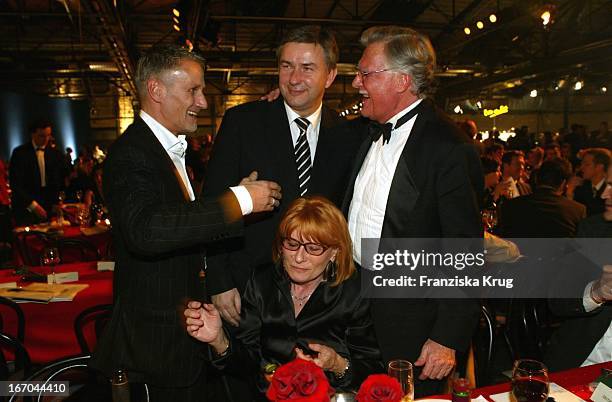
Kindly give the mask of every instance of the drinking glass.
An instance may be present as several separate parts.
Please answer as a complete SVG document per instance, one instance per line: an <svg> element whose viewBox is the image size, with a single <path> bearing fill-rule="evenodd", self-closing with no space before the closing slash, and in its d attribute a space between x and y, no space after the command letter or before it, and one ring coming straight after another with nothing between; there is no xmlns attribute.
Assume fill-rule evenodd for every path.
<svg viewBox="0 0 612 402"><path fill-rule="evenodd" d="M77 215L77 220L79 224L80 227L87 227L89 226L90 216L90 212L88 207L84 205L80 205L78 206Z"/></svg>
<svg viewBox="0 0 612 402"><path fill-rule="evenodd" d="M549 391L549 387L548 370L544 364L536 360L526 359L521 359L514 362L512 377L512 393L515 402L542 402L547 399Z"/></svg>
<svg viewBox="0 0 612 402"><path fill-rule="evenodd" d="M408 398L411 402L414 398L414 394L413 371L412 363L406 360L391 360L388 364L388 375L398 380L402 388L403 396Z"/></svg>
<svg viewBox="0 0 612 402"><path fill-rule="evenodd" d="M83 196L83 192L82 190L78 190L75 192L76 200L77 198L77 203L81 203L81 201Z"/></svg>
<svg viewBox="0 0 612 402"><path fill-rule="evenodd" d="M65 192L63 191L59 191L58 196L57 217L58 224L60 227L63 226L64 218L63 203L65 199Z"/></svg>
<svg viewBox="0 0 612 402"><path fill-rule="evenodd" d="M55 283L55 266L60 263L60 258L58 249L55 247L46 247L43 251L41 258L41 263L42 265L50 267L52 278L52 283Z"/></svg>

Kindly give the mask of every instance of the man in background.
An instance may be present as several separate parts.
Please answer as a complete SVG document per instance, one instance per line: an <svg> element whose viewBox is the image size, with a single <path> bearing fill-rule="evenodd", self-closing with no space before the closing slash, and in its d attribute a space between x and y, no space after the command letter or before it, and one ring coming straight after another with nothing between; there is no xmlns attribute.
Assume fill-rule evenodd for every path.
<svg viewBox="0 0 612 402"><path fill-rule="evenodd" d="M46 121L37 121L31 125L29 130L31 141L14 149L10 159L9 172L9 180L12 191L12 209L14 218L17 225L27 225L47 220L51 214L52 206L58 202L58 194L62 184L63 163L61 155L49 146L52 135L52 125Z"/></svg>

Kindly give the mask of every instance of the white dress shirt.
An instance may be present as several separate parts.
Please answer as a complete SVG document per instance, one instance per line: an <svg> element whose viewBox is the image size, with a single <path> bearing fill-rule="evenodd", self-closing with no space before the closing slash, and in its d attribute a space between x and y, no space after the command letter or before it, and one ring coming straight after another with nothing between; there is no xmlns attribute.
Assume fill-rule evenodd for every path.
<svg viewBox="0 0 612 402"><path fill-rule="evenodd" d="M612 361L612 321L603 336L597 343L585 361L581 365L581 367L594 364L610 361ZM583 305L586 312L590 312L602 306L597 303L590 297L593 284L593 281L586 286L583 296Z"/></svg>
<svg viewBox="0 0 612 402"><path fill-rule="evenodd" d="M187 147L187 143L185 139L185 135L175 135L152 117L142 110L140 112L140 116L152 131L165 150L175 166L181 177L184 185L188 192L191 201L195 201L195 196L187 174L185 162L185 155Z"/></svg>
<svg viewBox="0 0 612 402"><path fill-rule="evenodd" d="M348 222L350 235L353 242L353 256L355 261L361 265L361 240L365 238L380 238L390 189L397 165L418 115L417 114L397 129L393 130L389 142L383 146L383 135L372 144L364 161L355 182L352 200L350 205ZM398 119L418 105L422 100L418 100L411 105L395 115L387 121L395 126Z"/></svg>
<svg viewBox="0 0 612 402"><path fill-rule="evenodd" d="M316 111L305 118L310 122L310 123L307 129L306 134L311 156L311 164L313 163L317 145L321 119L322 103L321 103ZM295 147L299 138L300 130L295 120L297 118L302 116L297 113L285 102L284 103L289 123L289 127L291 132L293 146Z"/></svg>
<svg viewBox="0 0 612 402"><path fill-rule="evenodd" d="M46 187L46 180L45 157L45 147L38 147L33 141L32 144L34 148L37 159L40 175L40 182L42 188Z"/></svg>

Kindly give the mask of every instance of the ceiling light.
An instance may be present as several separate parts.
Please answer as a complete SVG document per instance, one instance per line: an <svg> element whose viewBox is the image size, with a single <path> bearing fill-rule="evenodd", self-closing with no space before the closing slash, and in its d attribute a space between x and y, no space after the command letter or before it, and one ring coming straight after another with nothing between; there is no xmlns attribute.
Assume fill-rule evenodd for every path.
<svg viewBox="0 0 612 402"><path fill-rule="evenodd" d="M178 25L174 24L173 27L174 30L178 32L180 31L180 27Z"/></svg>
<svg viewBox="0 0 612 402"><path fill-rule="evenodd" d="M476 106L480 109L482 109L482 105L481 101L477 101L476 104Z"/></svg>
<svg viewBox="0 0 612 402"><path fill-rule="evenodd" d="M531 90L530 95L530 97L534 98L537 97L538 93L539 92L535 89L533 90Z"/></svg>
<svg viewBox="0 0 612 402"><path fill-rule="evenodd" d="M177 17L180 17L180 13L178 9L174 8L172 10L173 15Z"/></svg>
<svg viewBox="0 0 612 402"><path fill-rule="evenodd" d="M546 26L551 22L551 15L550 11L547 10L543 12L540 17L542 19L542 23L545 27Z"/></svg>
<svg viewBox="0 0 612 402"><path fill-rule="evenodd" d="M459 106L461 105L456 105L454 109L454 112L457 114L463 114L463 111L461 107Z"/></svg>
<svg viewBox="0 0 612 402"><path fill-rule="evenodd" d="M580 80L576 82L574 86L574 90L576 90L577 91L582 89L584 85L584 82Z"/></svg>
<svg viewBox="0 0 612 402"><path fill-rule="evenodd" d="M604 93L608 92L607 91L607 87L606 86L602 86L601 88L601 92Z"/></svg>
<svg viewBox="0 0 612 402"><path fill-rule="evenodd" d="M557 85L559 88L563 88L565 85L566 84L566 80L564 79L560 79Z"/></svg>
<svg viewBox="0 0 612 402"><path fill-rule="evenodd" d="M180 23L178 18L177 17L173 17L173 20L174 24L179 25Z"/></svg>
<svg viewBox="0 0 612 402"><path fill-rule="evenodd" d="M470 35L471 31L469 27L465 27L464 29L464 33L467 35Z"/></svg>
<svg viewBox="0 0 612 402"><path fill-rule="evenodd" d="M497 20L497 18L495 14L491 14L489 17L489 21L492 23L495 23Z"/></svg>
<svg viewBox="0 0 612 402"><path fill-rule="evenodd" d="M481 21L477 21L476 25L478 29L483 29L484 27L484 23Z"/></svg>

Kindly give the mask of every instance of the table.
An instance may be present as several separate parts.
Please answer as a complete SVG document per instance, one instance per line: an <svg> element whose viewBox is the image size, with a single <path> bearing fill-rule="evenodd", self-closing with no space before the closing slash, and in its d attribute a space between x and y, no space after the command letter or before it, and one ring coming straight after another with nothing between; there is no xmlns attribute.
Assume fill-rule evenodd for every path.
<svg viewBox="0 0 612 402"><path fill-rule="evenodd" d="M56 267L56 272L66 272L75 271L79 272L79 281L72 283L85 283L90 286L79 293L72 302L54 302L46 304L38 303L19 303L25 315L25 336L24 343L34 363L46 363L64 357L81 353L73 327L76 316L87 308L95 305L112 303L112 283L113 273L109 271L97 272L97 262L82 262L84 263L64 264ZM17 327L17 320L14 314L6 307L0 305L0 312L3 318L4 332L16 337ZM20 277L15 275L11 270L0 271L0 282L19 281ZM93 325L85 326L85 335L89 345L95 345L95 336ZM31 270L40 273L48 273L48 267L36 267Z"/></svg>
<svg viewBox="0 0 612 402"><path fill-rule="evenodd" d="M28 265L28 259L31 259L31 265L38 265L38 261L42 252L46 245L44 240L28 233L41 231L44 236L54 243L59 239L77 239L88 242L94 246L101 258L107 258L109 253L109 246L112 241L110 228L104 225L100 225L90 228L86 228L88 235L84 234L80 227L76 226L65 226L61 227L61 231L49 230L49 226L35 226L27 227L29 231L24 231L23 227L15 228L17 242L14 255L14 259L17 265ZM67 262L73 262L82 260L80 253L75 250L69 249L60 257Z"/></svg>
<svg viewBox="0 0 612 402"><path fill-rule="evenodd" d="M576 395L584 400L589 400L592 393L588 385L601 375L601 368L612 369L612 361L584 367L576 368L564 371L549 374L550 381L557 384ZM510 391L510 382L498 384L474 389L471 394L473 398L481 395L492 401L490 396L496 394ZM450 395L439 395L427 397L426 399L450 399Z"/></svg>

